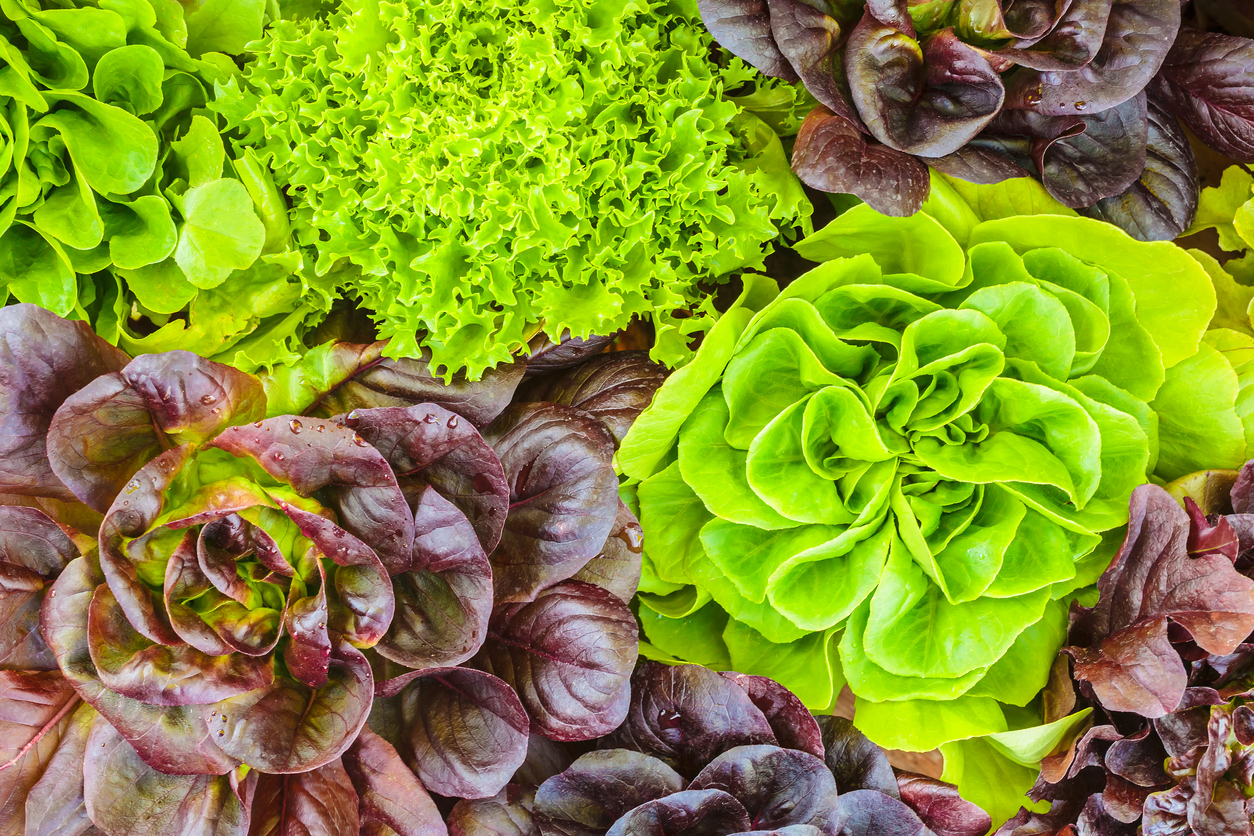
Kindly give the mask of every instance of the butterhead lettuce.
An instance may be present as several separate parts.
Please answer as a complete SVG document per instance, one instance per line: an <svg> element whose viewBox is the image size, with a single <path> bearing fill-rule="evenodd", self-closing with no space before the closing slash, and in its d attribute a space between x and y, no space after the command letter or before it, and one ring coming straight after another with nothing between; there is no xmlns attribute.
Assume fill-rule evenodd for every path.
<svg viewBox="0 0 1254 836"><path fill-rule="evenodd" d="M995 188L958 187L939 177L924 213L891 219L860 205L797 245L802 256L821 264L784 288L763 277L747 277L743 294L707 336L693 362L666 382L618 451L620 467L635 480L646 544L640 615L654 654L728 662L735 669L779 678L815 709L827 707L846 681L858 699L858 724L885 747L923 750L946 745L956 781L990 788L979 800L1005 819L1034 775L1031 766L1066 730L1041 726L1035 700L1065 635L1068 599L1095 582L1119 545L1131 490L1151 478L1174 479L1209 461L1232 467L1246 454L1245 423L1238 402L1240 374L1204 336L1215 307L1215 294L1202 266L1175 245L1139 243L1112 226L1073 215L1028 180ZM966 745L1001 751L1000 760Z"/></svg>

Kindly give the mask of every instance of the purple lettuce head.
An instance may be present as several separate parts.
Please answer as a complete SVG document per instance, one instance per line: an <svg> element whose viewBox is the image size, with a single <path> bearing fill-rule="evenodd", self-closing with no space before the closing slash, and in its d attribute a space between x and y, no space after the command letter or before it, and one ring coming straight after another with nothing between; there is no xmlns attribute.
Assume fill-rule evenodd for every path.
<svg viewBox="0 0 1254 836"><path fill-rule="evenodd" d="M532 732L565 741L596 738L618 725L626 713L637 650L636 624L626 604L639 578L639 525L619 500L612 466L614 437L602 419L573 406L545 403L509 404L523 371L506 369L478 383L441 388L421 361L378 361L377 346L331 346L339 379L302 380L303 414L273 414L285 405L282 386L181 351L128 359L81 327L29 305L0 309L0 442L8 453L0 480L0 833L237 834L274 832L438 834L446 830L429 793L478 798L497 794L522 762Z"/></svg>
<svg viewBox="0 0 1254 836"><path fill-rule="evenodd" d="M460 800L448 818L453 836L660 836L673 834L822 836L898 834L980 836L990 827L991 819L974 805L960 799L951 785L907 773L894 773L884 753L841 717L812 717L796 696L768 678L721 673L690 665L671 667L647 661L633 674L630 706L622 725L572 762L543 751L533 762L550 764L550 769L524 768L515 780L539 780L538 786L512 783L490 800Z"/></svg>
<svg viewBox="0 0 1254 836"><path fill-rule="evenodd" d="M853 193L886 215L908 215L918 211L929 190L927 167L979 184L1031 175L1061 202L1088 215L1111 221L1142 240L1171 239L1188 227L1198 207L1198 172L1182 123L1218 152L1243 162L1254 162L1254 44L1240 3L1202 0L1194 19L1184 19L1180 0L1119 0L1100 2L1040 0L865 0L699 0L699 12L719 44L767 75L802 83L819 103L800 128L791 164L804 183L827 192ZM1231 31L1201 31L1205 25L1231 26Z"/></svg>

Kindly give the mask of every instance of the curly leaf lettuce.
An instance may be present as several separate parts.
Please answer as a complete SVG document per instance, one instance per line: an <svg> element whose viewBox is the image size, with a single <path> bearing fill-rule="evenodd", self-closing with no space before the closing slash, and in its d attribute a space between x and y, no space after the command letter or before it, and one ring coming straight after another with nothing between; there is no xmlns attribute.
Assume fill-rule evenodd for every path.
<svg viewBox="0 0 1254 836"><path fill-rule="evenodd" d="M925 750L941 745L975 763L991 735L1013 734L992 749L1007 757L1006 778L980 797L990 810L1012 814L1039 754L1010 745L1042 722L1034 700L1065 637L1067 601L1093 584L1114 553L1132 489L1151 478L1172 479L1218 457L1229 467L1245 456L1248 422L1238 384L1244 371L1206 330L1215 309L1215 293L1203 267L1174 244L1138 242L1110 225L1075 216L1027 180L994 187L954 187L939 177L924 213L893 219L856 206L797 246L804 257L822 264L783 289L758 277L709 333L693 362L670 378L624 440L617 462L636 485L646 540L640 602L650 652L686 660L691 652L730 660L737 669L778 677L815 708L825 708L846 681L859 700L858 722L871 739L894 748ZM978 783L976 772L954 764L950 772L962 785Z"/></svg>
<svg viewBox="0 0 1254 836"><path fill-rule="evenodd" d="M711 42L691 13L658 3L633 2L610 11L569 1L479 4L374 3L351 0L323 18L276 21L239 77L226 80L211 106L233 130L240 153L255 153L290 199L293 234L310 252L319 279L373 311L390 357L416 356L427 348L437 371L467 371L473 380L520 349L541 329L552 338L612 332L637 316L652 316L659 329L654 358L674 365L690 357L687 338L710 324L698 284L762 262L773 238L808 224L810 207L772 128L722 95L742 87L753 73L738 61L723 69L707 60Z"/></svg>

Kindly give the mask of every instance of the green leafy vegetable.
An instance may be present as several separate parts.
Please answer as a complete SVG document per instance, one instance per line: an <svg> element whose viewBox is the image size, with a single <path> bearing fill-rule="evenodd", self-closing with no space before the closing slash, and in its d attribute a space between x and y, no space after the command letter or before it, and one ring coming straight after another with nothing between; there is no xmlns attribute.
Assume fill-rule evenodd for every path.
<svg viewBox="0 0 1254 836"><path fill-rule="evenodd" d="M688 338L712 324L699 284L760 263L778 234L808 225L809 203L788 165L779 136L747 107L786 125L796 92L773 99L750 92L753 71L738 60L721 69L708 60L711 43L693 10L640 0L610 9L564 0L451 5L408 2L391 5L350 0L324 17L276 21L245 66L242 77L226 80L211 108L225 119L243 156L269 167L292 203L292 233L312 254L313 271L326 292L353 297L372 310L391 357L415 356L429 348L434 367L450 374L465 369L473 380L520 349L541 329L552 338L612 332L636 316L651 315L659 329L653 358L675 365L689 358ZM724 96L725 91L740 94L744 109ZM759 92L784 89L765 81Z"/></svg>
<svg viewBox="0 0 1254 836"><path fill-rule="evenodd" d="M673 658L729 658L739 670L776 677L818 710L847 682L859 700L858 723L880 745L917 750L946 746L959 787L975 786L991 768L1006 773L978 797L1003 819L1017 809L1036 761L1058 741L1042 724L1037 695L1065 638L1067 602L1094 582L1113 554L1132 490L1152 477L1168 480L1208 463L1231 467L1244 460L1250 413L1243 384L1249 354L1233 350L1228 335L1206 330L1215 310L1215 294L1203 266L1174 244L1138 242L1108 224L1075 216L1027 180L988 187L959 186L938 177L922 214L894 219L857 206L796 246L803 257L823 263L784 288L756 278L711 331L691 364L670 378L624 440L617 462L636 487L646 541L640 617L651 645ZM991 766L984 749L1008 760L1004 768Z"/></svg>
<svg viewBox="0 0 1254 836"><path fill-rule="evenodd" d="M295 359L301 333L324 315L332 300L301 278L302 259L289 245L287 209L268 174L251 156L229 154L219 131L219 117L205 110L217 87L239 71L227 56L261 36L265 6L263 0L211 0L186 5L152 0L101 3L5 3L0 5L7 80L0 90L0 131L6 148L0 164L0 301L34 302L60 315L89 321L102 337L134 354L181 349L232 362L249 370Z"/></svg>

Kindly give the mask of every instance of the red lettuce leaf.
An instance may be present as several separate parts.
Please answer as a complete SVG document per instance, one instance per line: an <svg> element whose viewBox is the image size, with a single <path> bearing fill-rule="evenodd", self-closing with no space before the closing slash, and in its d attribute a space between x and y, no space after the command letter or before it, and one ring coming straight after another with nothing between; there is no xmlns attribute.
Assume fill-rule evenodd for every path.
<svg viewBox="0 0 1254 836"><path fill-rule="evenodd" d="M845 68L854 104L869 132L885 145L908 154L938 158L959 150L979 133L999 112L1006 94L1000 77L979 51L961 42L950 28L919 43L911 35L877 19L869 7L851 34L845 50Z"/></svg>
<svg viewBox="0 0 1254 836"><path fill-rule="evenodd" d="M598 355L561 374L549 375L533 380L520 393L522 399L530 401L546 401L577 408L601 420L620 443L640 413L649 406L655 393L667 376L665 368L649 359L646 351L627 351Z"/></svg>
<svg viewBox="0 0 1254 836"><path fill-rule="evenodd" d="M1163 99L1167 108L1179 118L1208 145L1220 153L1244 162L1254 161L1254 40L1218 33L1205 33L1184 26L1178 33L1155 84L1155 90Z"/></svg>
<svg viewBox="0 0 1254 836"><path fill-rule="evenodd" d="M614 525L600 553L581 568L571 579L599 586L609 591L625 603L629 603L636 593L640 581L643 534L641 525L629 508L620 499L618 512Z"/></svg>
<svg viewBox="0 0 1254 836"><path fill-rule="evenodd" d="M834 776L838 789L843 793L862 789L879 791L894 798L899 798L899 785L884 751L870 741L848 719L834 716L819 717L819 725L822 731L822 741L825 751L825 763Z"/></svg>
<svg viewBox="0 0 1254 836"><path fill-rule="evenodd" d="M684 789L685 783L681 776L663 762L644 754L620 748L593 752L582 756L564 772L544 782L536 792L533 815L543 836L603 836L618 819L641 804L668 796Z"/></svg>
<svg viewBox="0 0 1254 836"><path fill-rule="evenodd" d="M422 404L411 407L358 410L336 419L356 432L379 451L392 467L411 507L416 509L418 496L427 485L433 487L460 510L472 524L485 552L491 552L499 542L509 506L509 488L499 459L474 426L457 415L435 404Z"/></svg>
<svg viewBox="0 0 1254 836"><path fill-rule="evenodd" d="M1006 94L1006 108L1029 108L1042 115L1069 115L1098 113L1120 105L1144 90L1163 64L1181 25L1180 3L1176 0L1114 0L1105 21L1101 46L1091 60L1074 70L1022 70L1014 75Z"/></svg>
<svg viewBox="0 0 1254 836"><path fill-rule="evenodd" d="M0 833L22 833L26 796L42 778L59 749L63 737L72 729L74 709L80 704L70 684L57 671L22 671L0 670Z"/></svg>
<svg viewBox="0 0 1254 836"><path fill-rule="evenodd" d="M722 790L735 798L748 813L754 830L772 830L793 825L811 825L827 833L836 833L839 819L836 782L822 760L809 753L771 745L738 746L721 754L707 765L690 784L690 790Z"/></svg>
<svg viewBox="0 0 1254 836"><path fill-rule="evenodd" d="M1132 493L1127 536L1112 564L1097 582L1100 596L1097 607L1081 611L1073 626L1072 640L1090 646L1067 648L1076 661L1075 678L1088 683L1104 706L1113 711L1130 711L1153 719L1175 710L1185 692L1186 672L1168 637L1168 619L1185 630L1200 647L1216 655L1231 653L1254 629L1254 582L1236 572L1230 560L1221 555L1188 555L1189 517L1168 493L1157 486L1144 485Z"/></svg>
<svg viewBox="0 0 1254 836"><path fill-rule="evenodd" d="M880 836L887 833L896 836L931 836L931 832L912 809L900 800L873 790L857 790L839 795L838 806L841 836Z"/></svg>
<svg viewBox="0 0 1254 836"><path fill-rule="evenodd" d="M233 368L181 351L139 356L119 372L98 377L67 398L55 414L48 430L48 453L53 471L84 503L101 512L107 511L126 483L145 464L170 446L205 443L228 426L264 418L266 399L260 380Z"/></svg>
<svg viewBox="0 0 1254 836"><path fill-rule="evenodd" d="M428 792L403 762L393 746L366 728L342 758L343 765L359 799L359 818L363 827L378 826L381 834L385 826L398 836L435 836L447 832L443 820Z"/></svg>
<svg viewBox="0 0 1254 836"><path fill-rule="evenodd" d="M88 635L88 616L90 603L96 589L105 579L87 558L78 558L70 563L54 584L41 611L41 632L57 659L60 669L79 696L102 714L132 745L140 757L155 770L172 773L223 775L238 766L239 761L226 754L215 742L199 706L163 707L150 705L123 697L102 684L91 658Z"/></svg>
<svg viewBox="0 0 1254 836"><path fill-rule="evenodd" d="M95 590L88 612L88 645L92 660L103 685L119 695L154 706L206 705L272 685L274 681L273 663L268 659L236 653L212 656L183 644L168 646L151 642L133 628L107 585L101 585Z"/></svg>
<svg viewBox="0 0 1254 836"><path fill-rule="evenodd" d="M254 793L258 782L256 772L250 772L241 782L235 773L220 776L200 775L172 775L157 771L144 762L122 735L101 716L97 716L91 729L83 769L85 807L92 821L108 834L142 833L146 836L182 836L212 822L215 836L244 836L248 834Z"/></svg>
<svg viewBox="0 0 1254 836"><path fill-rule="evenodd" d="M483 434L499 456L510 490L510 509L500 544L491 556L497 603L532 601L543 588L571 577L601 551L618 515L618 480L611 462L615 446L613 437L601 422L574 408L547 403L511 405Z"/></svg>
<svg viewBox="0 0 1254 836"><path fill-rule="evenodd" d="M782 685L766 677L725 672L720 675L740 686L766 718L780 746L807 752L819 758L824 758L827 745L824 738L823 723L833 718L829 717L815 718L798 697Z"/></svg>
<svg viewBox="0 0 1254 836"><path fill-rule="evenodd" d="M511 684L529 713L533 730L551 739L561 741L587 740L605 735L623 723L630 699L630 677L637 660L638 626L626 604L603 588L571 580L545 590L532 602L499 606L489 623L488 637L473 664Z"/></svg>
<svg viewBox="0 0 1254 836"><path fill-rule="evenodd" d="M481 647L486 636L493 602L491 567L467 518L434 488L423 487L417 501L412 567L392 578L392 586L396 607L388 632L377 646L378 652L385 657L414 669L457 665L471 658Z"/></svg>
<svg viewBox="0 0 1254 836"><path fill-rule="evenodd" d="M768 721L742 688L713 671L690 665L672 667L646 661L633 673L631 700L626 720L605 742L610 746L631 749L655 756L673 766L683 775L693 776L718 755L736 746L778 743Z"/></svg>
<svg viewBox="0 0 1254 836"><path fill-rule="evenodd" d="M379 684L378 697L396 697L400 725L395 743L402 757L431 792L458 798L489 798L501 790L526 757L529 720L516 694L505 682L490 674L468 668L448 667L407 673Z"/></svg>
<svg viewBox="0 0 1254 836"><path fill-rule="evenodd" d="M1120 194L1104 198L1092 206L1080 210L1081 214L1110 222L1142 241L1170 240L1179 236L1192 222L1197 211L1199 187L1197 164L1187 138L1175 118L1160 105L1155 96L1148 98L1148 134L1145 166L1138 179Z"/></svg>
<svg viewBox="0 0 1254 836"><path fill-rule="evenodd" d="M308 496L326 489L333 495L343 529L371 546L390 573L401 570L409 561L413 534L413 521L394 474L382 455L353 432L331 421L277 417L247 425L229 427L210 444L238 457L250 456L271 476L289 484L299 495Z"/></svg>
<svg viewBox="0 0 1254 836"><path fill-rule="evenodd" d="M992 826L991 816L976 805L960 797L956 787L930 777L904 772L898 775L897 782L901 800L915 812L930 831L937 836L984 836Z"/></svg>
<svg viewBox="0 0 1254 836"><path fill-rule="evenodd" d="M586 338L575 338L566 330L559 341L555 342L543 332L539 334L530 341L529 352L526 362L526 374L530 376L570 368L601 352L614 341L613 335L592 335Z"/></svg>
<svg viewBox="0 0 1254 836"><path fill-rule="evenodd" d="M791 82L798 80L799 76L777 45L772 32L767 0L698 0L697 6L703 22L715 40L730 52L766 75Z"/></svg>
<svg viewBox="0 0 1254 836"><path fill-rule="evenodd" d="M688 790L642 804L618 820L608 832L608 836L678 836L682 834L696 836L727 834L750 831L752 825L746 810L734 797L719 789Z"/></svg>
<svg viewBox="0 0 1254 836"><path fill-rule="evenodd" d="M771 31L776 45L797 73L806 88L820 104L856 125L861 123L851 102L840 49L847 38L849 29L857 20L841 19L840 9L826 0L768 0Z"/></svg>
<svg viewBox="0 0 1254 836"><path fill-rule="evenodd" d="M535 790L510 783L492 798L477 800L459 800L448 816L449 836L539 836L540 831L534 820L532 811L535 795Z"/></svg>
<svg viewBox="0 0 1254 836"><path fill-rule="evenodd" d="M383 344L367 347L344 344L336 347L343 359L331 385L306 412L311 415L327 418L355 410L385 407L408 407L417 404L434 403L460 415L480 427L488 425L508 405L526 369L523 362L501 364L486 370L480 380L471 382L458 375L448 384L432 373L426 351L422 358L377 359L376 346L380 352Z"/></svg>
<svg viewBox="0 0 1254 836"><path fill-rule="evenodd" d="M898 217L911 215L920 209L930 189L927 166L910 155L868 139L853 122L819 105L803 121L794 146L791 163L794 171L804 184L824 192L854 194L882 214Z"/></svg>
<svg viewBox="0 0 1254 836"><path fill-rule="evenodd" d="M0 669L25 670L56 670L56 659L38 631L39 613L48 588L69 562L79 556L79 549L63 530L39 510L23 507L0 506Z"/></svg>
<svg viewBox="0 0 1254 836"><path fill-rule="evenodd" d="M374 690L374 680L369 664L360 651L341 639L333 648L326 685L316 689L290 679L276 678L271 685L202 708L203 715L216 742L224 752L253 768L269 773L288 774L309 771L337 760L356 738L368 719Z"/></svg>
<svg viewBox="0 0 1254 836"><path fill-rule="evenodd" d="M261 775L257 783L253 822L249 836L337 836L341 834L357 834L359 830L358 796L344 767L338 759L313 770L291 775Z"/></svg>
<svg viewBox="0 0 1254 836"><path fill-rule="evenodd" d="M76 497L55 474L48 459L47 433L54 414L66 399L99 376L122 369L130 358L94 334L86 322L70 322L32 304L18 304L0 308L0 493L47 497L73 502Z"/></svg>

